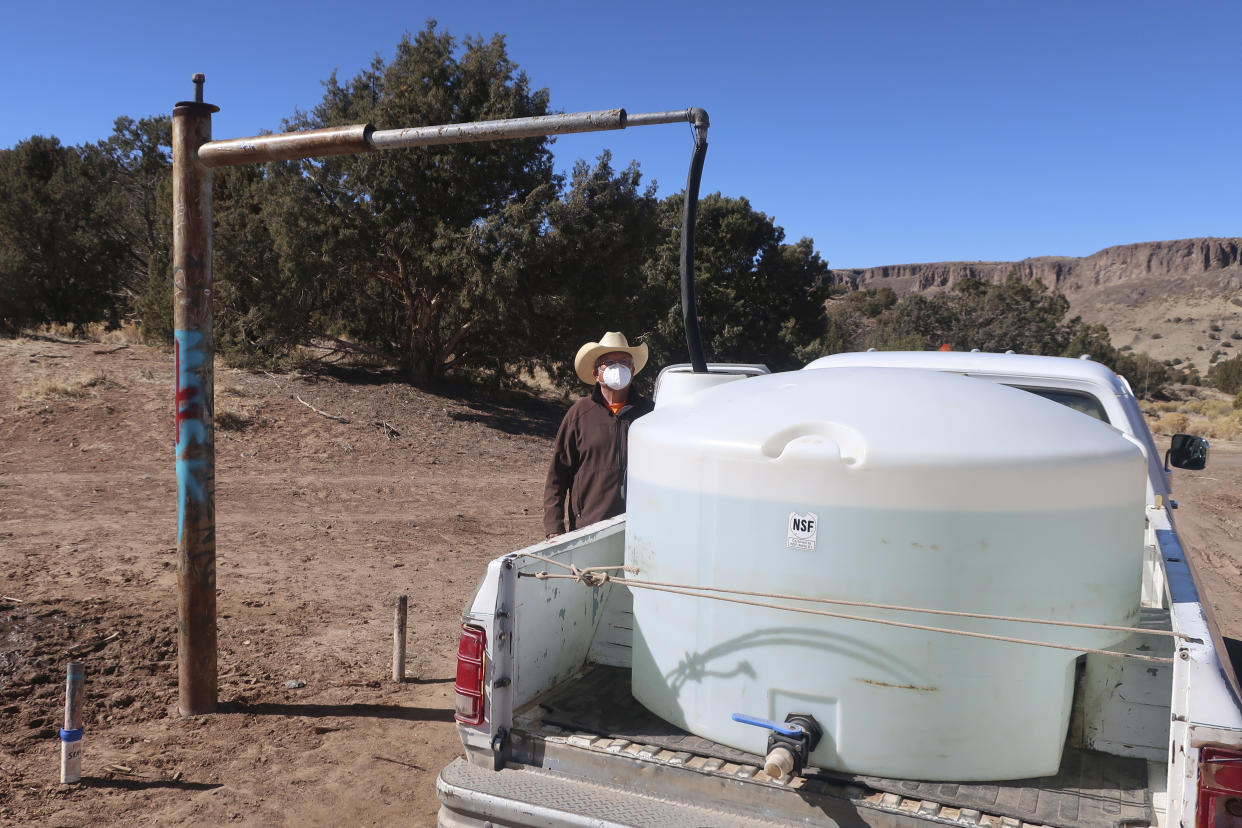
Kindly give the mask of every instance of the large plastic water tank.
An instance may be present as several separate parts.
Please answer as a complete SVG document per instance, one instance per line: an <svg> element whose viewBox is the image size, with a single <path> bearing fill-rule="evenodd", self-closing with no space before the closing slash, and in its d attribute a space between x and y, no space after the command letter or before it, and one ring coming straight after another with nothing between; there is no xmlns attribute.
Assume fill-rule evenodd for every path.
<svg viewBox="0 0 1242 828"><path fill-rule="evenodd" d="M630 431L626 560L643 580L1010 616L1123 625L1137 621L1142 561L1145 461L1139 448L1111 426L1026 392L970 378L928 371L843 368L761 376L703 391L694 399L640 418ZM762 755L768 731L731 721L734 712L781 720L790 712L812 713L825 729L811 765L850 772L931 780L995 780L1043 776L1058 770L1072 699L1075 652L790 612L634 588L633 693L649 710L695 734ZM1101 649L1122 639L1121 633L809 603L815 609Z"/></svg>

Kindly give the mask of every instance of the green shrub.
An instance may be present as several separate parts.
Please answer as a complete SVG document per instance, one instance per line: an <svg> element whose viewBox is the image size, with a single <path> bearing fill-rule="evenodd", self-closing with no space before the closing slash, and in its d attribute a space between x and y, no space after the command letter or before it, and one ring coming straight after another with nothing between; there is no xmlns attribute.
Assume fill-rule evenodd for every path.
<svg viewBox="0 0 1242 828"><path fill-rule="evenodd" d="M1219 361L1212 365L1208 373L1209 381L1218 389L1230 394L1236 394L1242 391L1242 355Z"/></svg>

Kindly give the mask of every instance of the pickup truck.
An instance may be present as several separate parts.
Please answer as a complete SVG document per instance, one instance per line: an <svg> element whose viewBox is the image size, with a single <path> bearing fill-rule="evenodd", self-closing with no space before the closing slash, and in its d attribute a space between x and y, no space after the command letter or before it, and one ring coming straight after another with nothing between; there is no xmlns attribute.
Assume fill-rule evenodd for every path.
<svg viewBox="0 0 1242 828"><path fill-rule="evenodd" d="M1141 541L1142 578L1132 597L1134 630L1109 651L1078 654L1073 666L1072 701L1059 771L1039 778L955 781L933 771L912 780L805 765L771 767L771 758L696 735L649 712L630 692L636 645L634 587L625 586L627 515L615 517L492 560L463 612L456 684L456 719L465 754L440 771L440 826L596 826L901 825L1112 827L1152 825L1209 828L1242 825L1242 706L1229 656L1199 595L1194 568L1178 540L1168 465L1203 469L1208 443L1190 435L1176 435L1169 453L1161 455L1126 380L1091 360L1006 354L873 352L833 355L814 361L802 371L853 369L938 371L1028 391L1108 424L1142 451L1146 472ZM664 369L656 385L656 414L718 383L742 382L768 372L760 366L710 365L707 378L680 365ZM573 573L576 580L548 580L548 570ZM1021 744L1001 744L996 750L1022 750Z"/></svg>

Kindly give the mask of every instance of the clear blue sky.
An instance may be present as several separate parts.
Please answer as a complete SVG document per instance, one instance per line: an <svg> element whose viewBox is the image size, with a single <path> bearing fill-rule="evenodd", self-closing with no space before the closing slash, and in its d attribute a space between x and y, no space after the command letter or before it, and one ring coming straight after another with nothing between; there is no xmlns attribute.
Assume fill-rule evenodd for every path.
<svg viewBox="0 0 1242 828"><path fill-rule="evenodd" d="M105 139L116 117L169 113L174 103L192 96L191 74L206 73L206 99L222 107L214 122L215 138L240 137L280 127L282 118L315 105L332 70L347 80L378 55L390 59L403 31L417 32L430 17L455 36L505 34L511 56L562 112L625 107L630 113L702 106L713 120L701 191L746 197L796 239L808 235L833 268L948 260L1014 260L1037 255L1086 255L1113 244L1200 236L1242 236L1242 48L1242 2L1145 0L752 2L472 2L263 3L165 3L6 3L0 33L0 148L40 133L73 144ZM554 148L561 168L610 148L619 166L635 158L664 195L683 188L692 146L689 126L674 125L560 138Z"/></svg>

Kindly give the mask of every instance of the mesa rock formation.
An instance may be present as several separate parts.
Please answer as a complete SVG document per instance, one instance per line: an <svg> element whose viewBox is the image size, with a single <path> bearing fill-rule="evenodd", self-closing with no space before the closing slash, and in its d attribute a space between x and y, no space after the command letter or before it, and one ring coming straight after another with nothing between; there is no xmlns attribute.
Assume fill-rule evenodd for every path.
<svg viewBox="0 0 1242 828"><path fill-rule="evenodd" d="M1064 293L1071 303L1071 312L1090 322L1105 323L1117 347L1129 346L1158 358L1190 362L1205 373L1212 357L1227 358L1242 350L1242 238L1198 238L1114 246L1085 257L1034 257L1015 262L945 262L833 270L833 282L857 289L889 287L899 294L943 290L969 277L996 283L1013 274L1024 280L1040 280Z"/></svg>
<svg viewBox="0 0 1242 828"><path fill-rule="evenodd" d="M1050 287L1056 287L1068 296L1087 289L1154 278L1178 281L1187 276L1199 276L1203 287L1223 292L1242 292L1242 238L1199 238L1170 241L1149 242L1111 247L1085 257L1034 257L1015 262L951 262L893 265L863 269L833 270L834 281L856 289L889 286L900 294L949 287L968 277L997 283L1015 272L1023 280L1041 280Z"/></svg>

